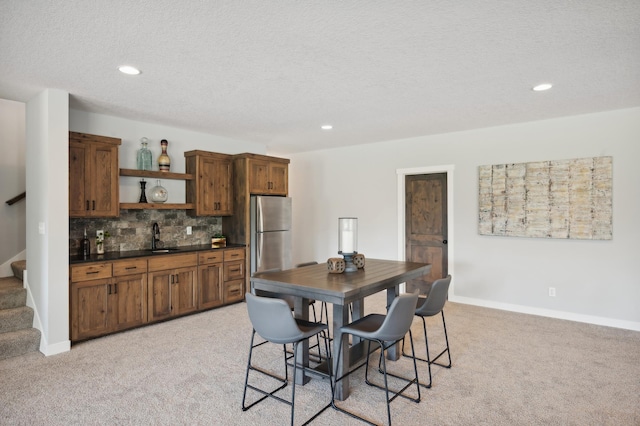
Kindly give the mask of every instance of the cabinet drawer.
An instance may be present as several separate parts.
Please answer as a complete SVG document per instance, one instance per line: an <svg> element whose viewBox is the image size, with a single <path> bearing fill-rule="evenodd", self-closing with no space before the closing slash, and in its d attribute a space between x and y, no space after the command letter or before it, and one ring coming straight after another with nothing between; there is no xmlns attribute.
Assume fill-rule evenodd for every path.
<svg viewBox="0 0 640 426"><path fill-rule="evenodd" d="M71 266L71 281L74 282L99 279L112 277L112 267L111 263L104 263L93 263L88 265L76 266Z"/></svg>
<svg viewBox="0 0 640 426"><path fill-rule="evenodd" d="M236 280L234 281L224 282L224 295L223 297L224 303L229 303L238 301L243 300L244 296L243 286L244 280Z"/></svg>
<svg viewBox="0 0 640 426"><path fill-rule="evenodd" d="M148 260L148 272L165 270L184 267L196 266L198 260L197 253L189 253L185 254L175 254L158 256Z"/></svg>
<svg viewBox="0 0 640 426"><path fill-rule="evenodd" d="M208 252L198 253L198 264L201 265L219 263L223 261L224 257L223 251L206 251Z"/></svg>
<svg viewBox="0 0 640 426"><path fill-rule="evenodd" d="M245 257L245 252L244 248L240 248L238 249L229 249L224 251L224 260L225 262L244 259Z"/></svg>
<svg viewBox="0 0 640 426"><path fill-rule="evenodd" d="M113 276L120 276L134 274L143 273L147 272L147 259L133 259L131 260L115 261L113 264Z"/></svg>
<svg viewBox="0 0 640 426"><path fill-rule="evenodd" d="M241 279L245 276L244 271L244 261L240 261L230 262L224 262L224 281L229 281L234 280Z"/></svg>

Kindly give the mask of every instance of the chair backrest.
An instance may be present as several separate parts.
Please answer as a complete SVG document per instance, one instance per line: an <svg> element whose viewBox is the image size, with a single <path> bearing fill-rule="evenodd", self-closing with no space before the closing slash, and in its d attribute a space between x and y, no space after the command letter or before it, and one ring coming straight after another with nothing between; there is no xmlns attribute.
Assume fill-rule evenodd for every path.
<svg viewBox="0 0 640 426"><path fill-rule="evenodd" d="M415 314L422 316L432 316L438 314L443 308L447 300L449 286L451 281L451 275L437 280L432 284L431 289L424 303L416 309Z"/></svg>
<svg viewBox="0 0 640 426"><path fill-rule="evenodd" d="M398 296L394 299L382 324L372 337L385 341L392 342L401 339L409 330L414 316L415 308L419 294L419 289L412 293L405 293Z"/></svg>
<svg viewBox="0 0 640 426"><path fill-rule="evenodd" d="M303 334L292 315L289 305L283 299L256 296L250 293L245 294L249 316L254 329L261 337L273 343L281 344L294 342L303 338Z"/></svg>

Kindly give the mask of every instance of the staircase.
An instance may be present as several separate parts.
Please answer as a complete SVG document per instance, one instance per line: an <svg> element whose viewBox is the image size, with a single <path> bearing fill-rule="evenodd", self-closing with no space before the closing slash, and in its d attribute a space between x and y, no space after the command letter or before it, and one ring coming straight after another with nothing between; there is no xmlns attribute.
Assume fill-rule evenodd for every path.
<svg viewBox="0 0 640 426"><path fill-rule="evenodd" d="M11 264L14 276L0 278L0 360L39 350L40 340L40 331L32 327L34 311L25 305L27 293L23 286L23 273L26 268L26 261L18 261Z"/></svg>

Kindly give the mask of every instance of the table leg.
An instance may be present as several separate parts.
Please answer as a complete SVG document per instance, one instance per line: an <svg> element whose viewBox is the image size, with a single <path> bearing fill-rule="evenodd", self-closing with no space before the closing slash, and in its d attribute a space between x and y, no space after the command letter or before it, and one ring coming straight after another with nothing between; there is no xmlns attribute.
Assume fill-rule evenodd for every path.
<svg viewBox="0 0 640 426"><path fill-rule="evenodd" d="M387 353L387 359L392 360L398 360L401 355L401 351L398 343L388 348ZM390 307L393 301L399 294L399 285L394 286L387 289L387 307Z"/></svg>
<svg viewBox="0 0 640 426"><path fill-rule="evenodd" d="M348 335L343 335L340 330L342 326L348 323L349 317L349 309L348 305L343 305L333 304L333 319L332 328L334 336L333 345L333 369L335 377L339 377L349 371L350 367L350 355ZM337 382L335 391L336 399L341 401L346 399L349 395L349 378L348 376ZM337 353L341 345L342 347L341 353ZM339 369L335 368L339 363ZM342 345L339 344L342 340Z"/></svg>
<svg viewBox="0 0 640 426"><path fill-rule="evenodd" d="M295 298L294 307L294 314L295 318L306 320L309 320L309 298ZM298 364L307 367L309 366L309 340L307 339L297 345L297 350L295 355L295 359ZM304 373L301 369L297 369L295 380L296 384L306 384L310 379L309 377L304 375Z"/></svg>

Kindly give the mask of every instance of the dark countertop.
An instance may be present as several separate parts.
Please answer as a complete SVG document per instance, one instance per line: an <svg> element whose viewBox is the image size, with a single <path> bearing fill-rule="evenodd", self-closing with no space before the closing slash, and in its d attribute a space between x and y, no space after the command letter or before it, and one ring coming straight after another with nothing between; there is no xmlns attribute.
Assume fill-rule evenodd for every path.
<svg viewBox="0 0 640 426"><path fill-rule="evenodd" d="M150 249L112 252L106 252L103 254L92 254L86 258L80 255L73 255L69 256L69 264L76 264L92 262L106 261L110 261L133 258L157 256L162 255L187 253L192 252L216 250L222 250L234 248L243 248L246 246L242 244L227 244L226 247L220 248L212 248L210 244L201 245L174 247L168 252L153 253Z"/></svg>

